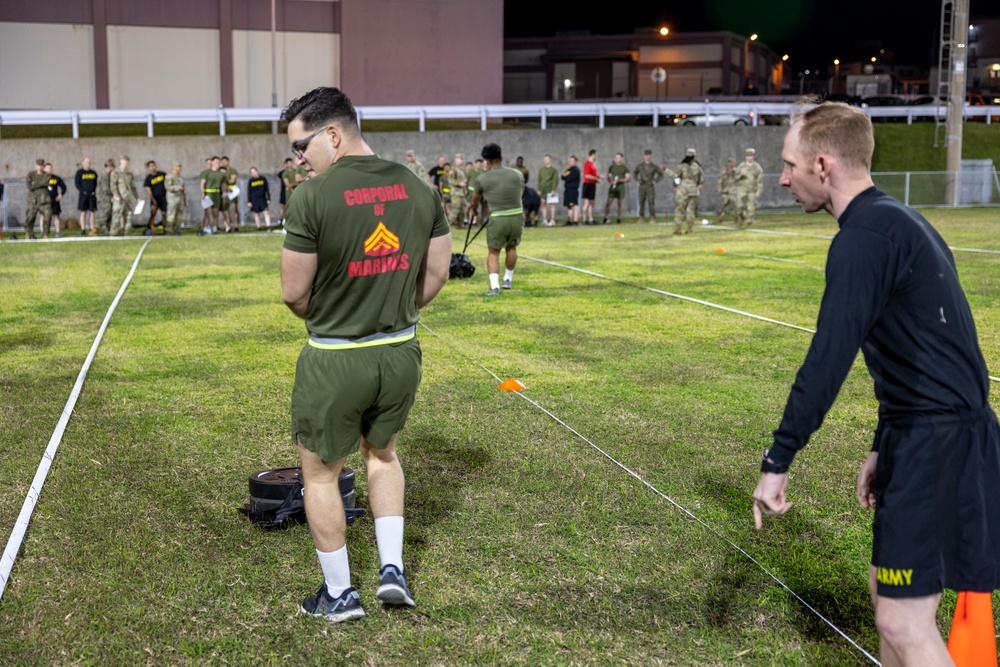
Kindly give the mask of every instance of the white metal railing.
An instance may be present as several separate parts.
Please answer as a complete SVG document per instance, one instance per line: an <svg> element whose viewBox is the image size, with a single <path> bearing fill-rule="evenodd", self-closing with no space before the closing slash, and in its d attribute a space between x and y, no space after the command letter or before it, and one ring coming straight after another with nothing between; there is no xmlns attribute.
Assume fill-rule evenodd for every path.
<svg viewBox="0 0 1000 667"><path fill-rule="evenodd" d="M361 120L417 120L422 133L428 119L479 119L482 130L487 130L487 119L510 118L538 118L542 129L546 129L548 118L595 118L597 127L604 128L606 117L637 116L652 116L652 126L658 126L660 117L681 114L709 117L707 125L733 124L729 122L711 122L711 116L719 114L736 114L749 116L753 126L761 124L761 115L787 116L795 105L787 102L716 102L696 101L564 103L551 102L487 105L385 106L361 106L357 110ZM78 138L80 124L146 124L148 137L153 137L156 123L190 122L218 123L220 136L226 136L226 122L269 121L276 124L282 109L265 107L261 108L244 108L137 110L0 111L0 126L27 125L72 125L74 139ZM916 106L870 107L863 109L871 118L895 118L911 123L915 120L930 120L946 111L944 105L920 105ZM986 123L1000 117L1000 107L966 105L964 113L967 120L984 118Z"/></svg>

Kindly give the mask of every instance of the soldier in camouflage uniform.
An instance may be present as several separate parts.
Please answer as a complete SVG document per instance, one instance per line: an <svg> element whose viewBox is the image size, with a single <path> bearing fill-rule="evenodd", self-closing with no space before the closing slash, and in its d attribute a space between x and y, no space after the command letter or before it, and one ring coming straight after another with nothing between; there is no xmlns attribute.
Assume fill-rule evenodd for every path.
<svg viewBox="0 0 1000 667"><path fill-rule="evenodd" d="M696 152L694 148L688 148L682 161L673 172L674 178L676 198L675 229L674 234L691 233L697 214L698 197L704 182L704 172L699 163L695 160Z"/></svg>
<svg viewBox="0 0 1000 667"><path fill-rule="evenodd" d="M186 205L186 197L184 179L181 175L182 164L174 163L171 175L167 175L165 181L167 204L166 233L181 236L180 229Z"/></svg>
<svg viewBox="0 0 1000 667"><path fill-rule="evenodd" d="M468 183L465 173L464 160L461 154L456 154L453 160L452 167L448 175L450 189L451 205L449 220L452 226L462 228L466 220L466 205L465 200Z"/></svg>
<svg viewBox="0 0 1000 667"><path fill-rule="evenodd" d="M746 152L745 161L738 166L735 171L737 194L737 226L741 228L753 225L757 198L761 196L763 184L763 171L760 165L755 162L755 156L756 152L754 148L747 148Z"/></svg>
<svg viewBox="0 0 1000 667"><path fill-rule="evenodd" d="M106 236L109 232L111 220L113 195L111 189L110 178L115 166L114 161L109 159L104 163L104 171L98 175L96 191L97 203L97 210L95 218L95 228L101 231Z"/></svg>
<svg viewBox="0 0 1000 667"><path fill-rule="evenodd" d="M664 176L663 170L652 162L652 153L651 149L645 149L643 162L634 168L635 177L639 185L638 193L639 197L639 214L638 223L643 224L647 202L648 203L650 223L655 223L655 186Z"/></svg>
<svg viewBox="0 0 1000 667"><path fill-rule="evenodd" d="M26 175L27 203L25 219L26 239L35 239L34 228L38 214L42 213L42 238L47 238L51 224L52 219L51 198L48 190L50 175L44 172L45 159L38 158L36 162L35 170Z"/></svg>
<svg viewBox="0 0 1000 667"><path fill-rule="evenodd" d="M728 158L726 169L720 173L718 181L718 191L720 195L720 204L718 212L717 222L721 224L728 209L734 220L737 218L735 209L736 195L735 158Z"/></svg>
<svg viewBox="0 0 1000 667"><path fill-rule="evenodd" d="M423 180L428 181L427 171L421 163L416 160L414 151L409 149L406 153L406 161L405 166L416 175Z"/></svg>
<svg viewBox="0 0 1000 667"><path fill-rule="evenodd" d="M130 159L126 154L119 157L119 168L112 172L110 179L112 195L112 224L110 232L110 236L126 236L131 226L132 215L138 196L134 175L128 168Z"/></svg>

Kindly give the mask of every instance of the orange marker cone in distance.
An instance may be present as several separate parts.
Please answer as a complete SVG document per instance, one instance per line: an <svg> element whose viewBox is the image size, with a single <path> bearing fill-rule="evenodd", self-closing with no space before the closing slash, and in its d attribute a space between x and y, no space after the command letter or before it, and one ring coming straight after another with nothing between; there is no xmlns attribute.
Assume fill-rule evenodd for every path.
<svg viewBox="0 0 1000 667"><path fill-rule="evenodd" d="M522 383L517 380L513 378L509 378L497 386L499 389L507 391L520 391L526 388Z"/></svg>
<svg viewBox="0 0 1000 667"><path fill-rule="evenodd" d="M717 253L724 253L726 252L724 248L719 247L716 250Z"/></svg>
<svg viewBox="0 0 1000 667"><path fill-rule="evenodd" d="M954 617L948 640L948 650L957 667L998 667L998 662L991 594L987 593L962 591L958 595Z"/></svg>

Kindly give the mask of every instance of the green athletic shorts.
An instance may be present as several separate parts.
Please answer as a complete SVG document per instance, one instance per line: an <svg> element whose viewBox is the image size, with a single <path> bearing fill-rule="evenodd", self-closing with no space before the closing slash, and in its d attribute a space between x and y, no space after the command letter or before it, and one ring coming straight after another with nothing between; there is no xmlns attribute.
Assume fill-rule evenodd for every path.
<svg viewBox="0 0 1000 667"><path fill-rule="evenodd" d="M219 192L206 192L206 195L211 199L212 203L211 209L212 208L219 210L221 205Z"/></svg>
<svg viewBox="0 0 1000 667"><path fill-rule="evenodd" d="M219 211L225 211L229 210L231 202L228 196L228 191L224 189L220 196L220 202Z"/></svg>
<svg viewBox="0 0 1000 667"><path fill-rule="evenodd" d="M344 350L328 350L316 348L307 343L298 358L292 396L292 439L301 441L305 448L319 455L324 462L339 460L359 450L362 435L376 448L385 448L393 435L403 428L413 404L421 378L422 354L417 337L400 343Z"/></svg>
<svg viewBox="0 0 1000 667"><path fill-rule="evenodd" d="M625 191L624 184L609 188L608 199L623 199L625 195Z"/></svg>
<svg viewBox="0 0 1000 667"><path fill-rule="evenodd" d="M487 228L487 243L489 248L498 250L513 246L518 246L521 240L524 224L524 218L523 214L504 216L490 216Z"/></svg>

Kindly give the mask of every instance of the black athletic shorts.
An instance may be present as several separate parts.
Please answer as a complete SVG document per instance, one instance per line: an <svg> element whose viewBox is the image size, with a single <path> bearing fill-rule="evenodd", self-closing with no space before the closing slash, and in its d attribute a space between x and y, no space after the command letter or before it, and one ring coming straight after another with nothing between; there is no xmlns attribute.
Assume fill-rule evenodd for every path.
<svg viewBox="0 0 1000 667"><path fill-rule="evenodd" d="M584 183L582 191L582 198L591 200L595 199L596 193L596 183Z"/></svg>
<svg viewBox="0 0 1000 667"><path fill-rule="evenodd" d="M92 192L88 193L84 192L80 192L78 202L78 211L97 211L97 203L96 192Z"/></svg>
<svg viewBox="0 0 1000 667"><path fill-rule="evenodd" d="M155 196L154 199L158 208L158 210L163 211L167 211L168 209L167 203L165 195L163 196Z"/></svg>
<svg viewBox="0 0 1000 667"><path fill-rule="evenodd" d="M51 207L52 215L57 215L61 214L61 201L51 200Z"/></svg>
<svg viewBox="0 0 1000 667"><path fill-rule="evenodd" d="M577 188L566 188L564 194L564 206L569 207L577 205L579 202L579 192Z"/></svg>
<svg viewBox="0 0 1000 667"><path fill-rule="evenodd" d="M283 185L280 189L280 194L279 203L283 205L286 203L286 189Z"/></svg>
<svg viewBox="0 0 1000 667"><path fill-rule="evenodd" d="M901 419L883 419L876 470L876 506L873 527L872 565L877 568L877 595L896 598L923 597L939 593L944 589L986 592L1000 588L1000 427L990 407L975 412Z"/></svg>
<svg viewBox="0 0 1000 667"><path fill-rule="evenodd" d="M266 199L262 198L251 198L250 200L251 208L250 206L252 212L259 213L265 211L268 207L268 203Z"/></svg>

